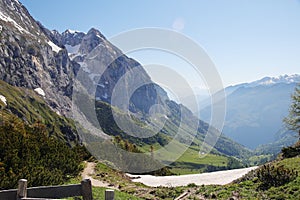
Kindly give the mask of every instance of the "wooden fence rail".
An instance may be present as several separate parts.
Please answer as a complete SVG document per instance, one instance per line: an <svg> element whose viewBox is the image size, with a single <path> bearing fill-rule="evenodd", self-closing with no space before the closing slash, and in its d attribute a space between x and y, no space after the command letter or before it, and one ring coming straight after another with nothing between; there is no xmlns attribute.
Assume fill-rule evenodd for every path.
<svg viewBox="0 0 300 200"><path fill-rule="evenodd" d="M52 186L43 186L37 187L27 188L27 180L22 179L19 180L18 189L4 190L0 192L0 200L43 200L58 199L70 197L82 196L84 200L93 200L92 193L92 185L90 179L85 179L79 184L70 185ZM105 200L114 200L114 191L108 190L105 193Z"/></svg>

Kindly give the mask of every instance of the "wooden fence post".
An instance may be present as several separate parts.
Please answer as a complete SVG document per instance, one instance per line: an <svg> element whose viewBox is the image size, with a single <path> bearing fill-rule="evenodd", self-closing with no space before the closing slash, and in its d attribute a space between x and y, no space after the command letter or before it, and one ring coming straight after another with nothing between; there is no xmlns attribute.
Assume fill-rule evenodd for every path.
<svg viewBox="0 0 300 200"><path fill-rule="evenodd" d="M27 196L27 180L25 179L20 179L18 183L17 198L17 200L24 198L28 197Z"/></svg>
<svg viewBox="0 0 300 200"><path fill-rule="evenodd" d="M83 200L91 200L93 199L92 194L92 187L91 180L89 179L85 179L81 181L81 185Z"/></svg>
<svg viewBox="0 0 300 200"><path fill-rule="evenodd" d="M110 190L109 189L105 190L105 200L114 200L114 190Z"/></svg>

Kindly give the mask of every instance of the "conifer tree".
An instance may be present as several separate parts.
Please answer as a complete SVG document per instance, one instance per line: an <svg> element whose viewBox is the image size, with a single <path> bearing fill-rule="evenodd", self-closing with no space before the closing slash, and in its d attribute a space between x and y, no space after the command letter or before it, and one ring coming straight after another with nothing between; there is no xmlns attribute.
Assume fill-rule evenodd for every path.
<svg viewBox="0 0 300 200"><path fill-rule="evenodd" d="M284 120L285 123L288 129L296 131L298 131L299 135L298 136L300 141L300 84L298 84L298 85L295 89L295 91L293 95L292 96L292 103L289 110L289 114Z"/></svg>

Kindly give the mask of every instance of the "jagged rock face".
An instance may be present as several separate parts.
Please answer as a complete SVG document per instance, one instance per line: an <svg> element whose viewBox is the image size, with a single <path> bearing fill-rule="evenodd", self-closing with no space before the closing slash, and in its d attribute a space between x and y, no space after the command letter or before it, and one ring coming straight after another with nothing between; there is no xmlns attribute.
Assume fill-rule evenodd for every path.
<svg viewBox="0 0 300 200"><path fill-rule="evenodd" d="M72 47L80 44L83 38L86 34L82 32L75 31L69 30L67 30L61 34L58 31L54 30L53 30L50 35L53 35L55 39L60 43L58 44L64 45L68 45L72 46Z"/></svg>
<svg viewBox="0 0 300 200"><path fill-rule="evenodd" d="M97 100L101 100L108 103L111 103L111 98L117 82L128 72L134 68L138 68L138 76L137 74L126 77L127 79L123 89L127 91L133 86L130 83L137 81L145 83L149 83L137 89L131 97L128 105L125 103L118 106L124 109L128 109L132 112L136 113L140 112L144 113L148 113L151 106L158 103L163 104L166 99L168 98L166 93L158 93L157 90L160 87L153 83L147 73L139 63L123 54L119 49L112 44L96 29L92 28L82 39L77 53L76 53L71 56L73 60L81 64L82 69L86 72L85 77L82 82L89 91L90 95L94 95ZM66 31L61 36L61 41L65 41L64 45L73 44L72 47L78 45L78 38L75 37L81 33L76 32ZM160 88L161 91L164 90Z"/></svg>
<svg viewBox="0 0 300 200"><path fill-rule="evenodd" d="M78 68L77 64L71 61L66 50L56 45L45 33L46 29L42 29L40 25L31 17L25 7L22 6L19 2L12 0L2 0L0 3L0 12L1 16L0 21L1 30L0 37L1 44L0 49L0 78L5 81L15 86L30 88L30 89L41 88L44 90L46 100L53 109L63 114L67 114L70 109L71 102L69 98L72 92L72 86L74 74L74 69Z"/></svg>
<svg viewBox="0 0 300 200"><path fill-rule="evenodd" d="M93 28L91 29L90 29L88 33L83 37L81 42L80 44L79 53L83 54L84 55L89 53L99 45L102 43L105 43L106 39L99 31Z"/></svg>
<svg viewBox="0 0 300 200"><path fill-rule="evenodd" d="M73 31L73 33L68 30L63 33L62 34L62 44L67 45L75 46L80 44L82 40L82 39L85 35L84 33L75 31L74 33Z"/></svg>

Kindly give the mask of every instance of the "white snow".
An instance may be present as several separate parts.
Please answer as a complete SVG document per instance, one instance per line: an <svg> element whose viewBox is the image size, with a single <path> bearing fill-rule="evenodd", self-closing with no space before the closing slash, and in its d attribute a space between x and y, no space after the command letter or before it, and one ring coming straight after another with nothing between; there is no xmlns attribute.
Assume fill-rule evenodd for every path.
<svg viewBox="0 0 300 200"><path fill-rule="evenodd" d="M265 77L257 81L252 82L245 85L247 87L255 87L259 85L266 85L264 86L272 85L280 83L285 83L287 84L300 82L300 75L298 74L293 74L291 75L281 75L277 77Z"/></svg>
<svg viewBox="0 0 300 200"><path fill-rule="evenodd" d="M108 94L106 92L102 97L105 99L109 98L108 97Z"/></svg>
<svg viewBox="0 0 300 200"><path fill-rule="evenodd" d="M197 185L224 185L230 183L246 174L252 170L256 169L258 167L252 167L248 168L238 169L221 171L206 173L198 174L194 174L175 176L163 176L141 175L136 175L126 174L129 176L133 178L135 178L131 180L134 182L140 182L151 187L156 187L161 186L168 187L185 186L191 183L195 183Z"/></svg>
<svg viewBox="0 0 300 200"><path fill-rule="evenodd" d="M68 29L67 30L66 32L73 34L79 33L80 31Z"/></svg>
<svg viewBox="0 0 300 200"><path fill-rule="evenodd" d="M29 32L23 28L18 24L11 18L10 17L5 15L5 14L0 11L0 19L7 22L11 23L22 33L24 32L29 34Z"/></svg>
<svg viewBox="0 0 300 200"><path fill-rule="evenodd" d="M105 85L101 84L97 84L97 86L99 86L103 88L105 88Z"/></svg>
<svg viewBox="0 0 300 200"><path fill-rule="evenodd" d="M62 49L59 47L51 41L46 42L49 44L47 45L50 45L53 51L57 53Z"/></svg>
<svg viewBox="0 0 300 200"><path fill-rule="evenodd" d="M74 54L78 53L80 47L80 43L79 45L72 46L70 45L65 45L66 48L69 54Z"/></svg>
<svg viewBox="0 0 300 200"><path fill-rule="evenodd" d="M6 105L7 105L7 101L5 96L1 95L0 96L0 100Z"/></svg>
<svg viewBox="0 0 300 200"><path fill-rule="evenodd" d="M35 92L40 95L44 97L45 95L45 94L44 90L40 88L37 88L33 90L35 91Z"/></svg>

